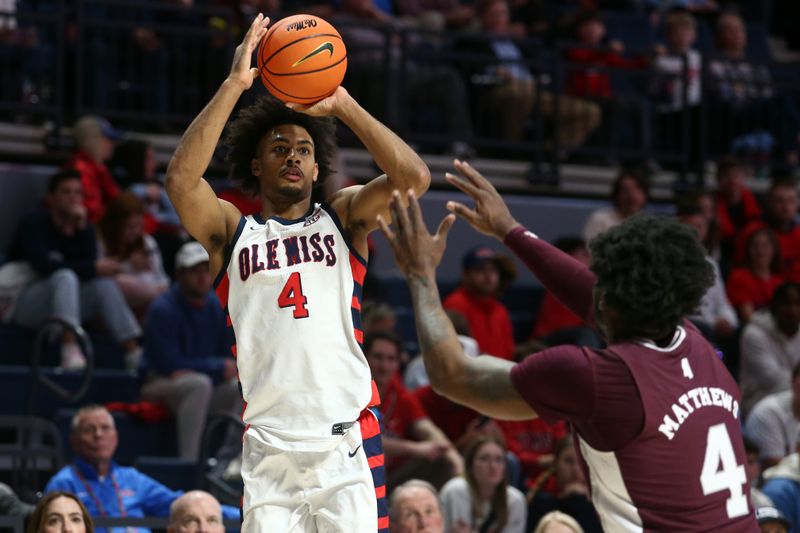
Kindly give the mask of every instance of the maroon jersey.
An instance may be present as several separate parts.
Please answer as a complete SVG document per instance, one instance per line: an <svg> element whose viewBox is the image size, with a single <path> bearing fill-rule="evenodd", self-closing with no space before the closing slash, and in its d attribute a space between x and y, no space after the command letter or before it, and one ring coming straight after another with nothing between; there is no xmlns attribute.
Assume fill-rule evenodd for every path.
<svg viewBox="0 0 800 533"><path fill-rule="evenodd" d="M745 473L745 455L740 428L738 387L710 345L688 321L678 328L670 345L662 348L645 339L611 345L603 351L563 345L531 356L513 369L511 379L520 394L546 422L563 417L574 425L581 455L587 467L593 502L606 532L683 531L715 531L755 533L759 531L749 504L749 487ZM553 294L591 324L593 274L581 264L519 227L508 236L505 243L521 257Z"/></svg>

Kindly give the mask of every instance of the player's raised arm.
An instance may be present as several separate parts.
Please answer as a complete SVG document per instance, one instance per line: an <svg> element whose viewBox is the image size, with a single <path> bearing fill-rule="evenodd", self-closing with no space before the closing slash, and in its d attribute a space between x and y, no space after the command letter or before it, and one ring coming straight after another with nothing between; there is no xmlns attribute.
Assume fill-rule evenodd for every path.
<svg viewBox="0 0 800 533"><path fill-rule="evenodd" d="M238 222L239 213L231 204L219 200L209 185L202 177L207 168L225 125L236 103L243 92L251 87L254 79L258 74L256 69L251 67L251 55L266 32L269 19L259 14L252 23L242 42L236 49L230 73L211 100L191 124L182 137L168 166L165 186L170 198L176 209L184 226L211 254L212 272L219 269L223 250Z"/></svg>
<svg viewBox="0 0 800 533"><path fill-rule="evenodd" d="M310 107L292 106L297 110L314 115L334 115L353 131L371 154L378 166L384 173L363 186L350 187L335 194L329 201L340 216L351 235L366 237L367 233L377 228L376 215L381 214L385 220L389 220L389 204L393 190L406 190L411 189L420 197L430 186L430 172L426 164L413 149L391 130L369 114L347 92L344 88L339 87L333 95Z"/></svg>
<svg viewBox="0 0 800 533"><path fill-rule="evenodd" d="M513 251L537 277L547 290L579 316L592 325L594 308L593 299L593 288L595 284L595 276L586 266L528 231L514 219L504 201L490 182L468 163L455 160L455 168L461 175L446 174L447 181L474 199L474 208L470 208L460 202L450 201L447 205L448 209L465 220L478 231L501 241Z"/></svg>
<svg viewBox="0 0 800 533"><path fill-rule="evenodd" d="M436 392L460 404L465 405L491 417L503 419L526 419L536 416L533 410L517 392L512 384L510 375L513 364L505 360L489 356L469 358L465 355L450 321L443 310L435 280L435 271L444 252L446 236L455 219L451 214L443 220L434 236L429 234L422 218L416 196L412 190L407 193L408 210L402 206L399 193L395 191L389 206L396 230L390 229L382 215L377 219L381 229L391 245L398 265L408 281L412 296L421 351L432 386Z"/></svg>

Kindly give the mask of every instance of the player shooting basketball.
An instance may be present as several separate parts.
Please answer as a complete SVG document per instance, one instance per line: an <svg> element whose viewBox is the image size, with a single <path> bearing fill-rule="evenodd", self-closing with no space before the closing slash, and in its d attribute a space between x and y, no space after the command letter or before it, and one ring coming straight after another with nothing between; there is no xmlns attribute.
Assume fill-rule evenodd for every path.
<svg viewBox="0 0 800 533"><path fill-rule="evenodd" d="M462 177L447 175L448 181L475 199L474 209L453 201L447 207L482 232L506 243L554 295L588 323L599 326L609 345L603 350L561 345L533 355L516 365L495 357L467 358L441 306L434 275L455 217L448 215L434 237L427 232L413 190L408 193L410 209L401 207L399 192L391 208L396 230L380 222L409 284L413 299L420 346L432 385L441 395L495 418L524 419L539 416L551 423L560 418L573 423L592 492L592 498L606 532L663 531L717 531L749 533L758 531L749 502L749 487L745 473L745 457L739 420L739 389L712 347L684 316L694 311L713 278L702 247L691 230L669 219L638 215L592 240L592 270L534 235L514 220L505 203L489 182L467 163L455 162Z"/></svg>
<svg viewBox="0 0 800 533"><path fill-rule="evenodd" d="M362 109L341 86L334 94L299 113L269 98L241 111L228 130L233 179L261 198L261 213L244 217L232 204L218 199L202 176L237 100L259 75L251 65L251 55L267 30L268 20L259 14L235 52L231 72L209 103L186 130L168 167L166 187L186 229L209 251L211 272L217 275L217 290L229 314L236 339L234 348L245 407L243 418L246 424L242 472L245 485L243 532L308 531L388 531L382 452L377 419L369 407L378 404L366 359L361 351L360 307L367 252L367 235L377 227L376 214L388 217L391 192L398 187L424 193L431 179L425 163L402 140ZM328 177L335 142L333 118L339 118L359 137L385 174L362 186L348 187L334 194L326 203L311 205L311 187Z"/></svg>

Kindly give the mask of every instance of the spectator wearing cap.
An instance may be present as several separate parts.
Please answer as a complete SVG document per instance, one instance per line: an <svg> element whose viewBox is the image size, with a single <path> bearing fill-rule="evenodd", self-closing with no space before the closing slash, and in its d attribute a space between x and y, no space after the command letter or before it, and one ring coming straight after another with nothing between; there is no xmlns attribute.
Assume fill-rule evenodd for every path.
<svg viewBox="0 0 800 533"><path fill-rule="evenodd" d="M106 204L119 193L119 188L106 164L113 154L114 142L119 139L120 133L113 129L108 121L102 117L92 116L83 116L74 124L73 133L76 146L76 150L67 165L68 168L73 168L79 172L83 183L84 197L84 203L89 221L95 223L101 218L105 211Z"/></svg>
<svg viewBox="0 0 800 533"><path fill-rule="evenodd" d="M591 213L584 226L583 235L584 240L588 243L596 236L620 224L626 219L640 212L645 208L649 194L649 188L648 181L643 172L632 168L622 168L612 186L611 197L613 202L613 206L596 210Z"/></svg>
<svg viewBox="0 0 800 533"><path fill-rule="evenodd" d="M482 353L510 360L514 358L514 340L512 323L507 309L497 298L498 288L505 263L497 252L485 246L480 246L472 249L465 254L462 260L462 277L460 286L445 299L443 304L445 309L458 311L467 319L472 336L477 342Z"/></svg>
<svg viewBox="0 0 800 533"><path fill-rule="evenodd" d="M151 373L142 389L143 399L163 403L176 416L179 454L184 459L197 460L204 424L208 413L223 410L240 414L236 364L231 355L231 341L223 310L217 297L212 291L212 282L209 271L209 255L198 242L188 242L181 247L175 258L176 283L153 302L145 323L144 356Z"/></svg>
<svg viewBox="0 0 800 533"><path fill-rule="evenodd" d="M756 518L760 528L761 533L788 533L791 529L792 526L788 519L777 509L773 507L760 507L756 509Z"/></svg>

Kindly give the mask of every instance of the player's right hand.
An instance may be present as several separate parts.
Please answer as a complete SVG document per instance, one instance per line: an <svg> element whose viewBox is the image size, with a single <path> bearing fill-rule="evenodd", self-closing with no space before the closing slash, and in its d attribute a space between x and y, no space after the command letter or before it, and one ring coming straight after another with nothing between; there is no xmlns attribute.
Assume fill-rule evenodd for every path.
<svg viewBox="0 0 800 533"><path fill-rule="evenodd" d="M455 160L454 165L463 178L449 173L445 176L447 181L471 197L475 203L473 210L460 202L450 201L446 204L448 209L465 220L478 231L502 241L505 237L518 223L512 216L507 206L497 191L490 182L468 163Z"/></svg>
<svg viewBox="0 0 800 533"><path fill-rule="evenodd" d="M266 33L270 19L259 12L244 37L242 41L235 50L229 79L241 85L245 90L250 88L253 82L259 75L258 68L251 68L251 62L253 53Z"/></svg>

